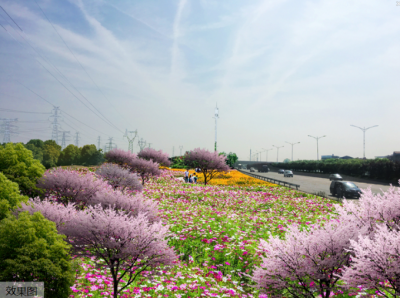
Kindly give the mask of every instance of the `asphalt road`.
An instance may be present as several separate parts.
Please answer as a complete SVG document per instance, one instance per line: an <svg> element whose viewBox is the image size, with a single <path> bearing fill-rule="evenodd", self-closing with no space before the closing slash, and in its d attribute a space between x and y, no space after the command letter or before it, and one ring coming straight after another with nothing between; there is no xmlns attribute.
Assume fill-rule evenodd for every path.
<svg viewBox="0 0 400 298"><path fill-rule="evenodd" d="M328 197L332 198L329 188L331 182L328 178L322 177L315 177L303 175L298 175L294 172L294 177L284 177L283 174L279 174L276 172L260 173L256 171L251 174L254 174L275 179L300 185L299 190L305 192L314 194L319 192L323 192L325 193L324 197ZM358 178L353 180L349 177L345 177L344 176L345 180L354 182L360 189L367 189L369 186L374 194L381 193L381 189L384 191L388 190L390 186L388 184L384 183L364 181ZM241 170L245 173L250 173L250 170Z"/></svg>

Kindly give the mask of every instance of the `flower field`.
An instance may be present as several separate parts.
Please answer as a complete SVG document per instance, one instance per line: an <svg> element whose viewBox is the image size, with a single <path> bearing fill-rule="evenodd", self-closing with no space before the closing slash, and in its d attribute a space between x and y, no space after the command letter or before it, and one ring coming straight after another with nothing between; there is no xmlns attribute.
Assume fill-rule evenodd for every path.
<svg viewBox="0 0 400 298"><path fill-rule="evenodd" d="M147 272L126 290L122 297L267 297L260 295L247 275L251 273L255 265L260 265L260 256L256 250L260 238L267 239L272 235L284 235L287 227L294 223L304 227L317 224L330 218L335 210L333 202L311 195L307 195L285 188L251 178L243 179L242 174L236 171L220 176L207 185L183 183L175 177L183 176L181 171L163 170L162 177L148 182L143 189L143 195L158 202L162 220L170 225L171 235L168 242L180 256L179 260L175 267L169 270L161 268L158 272ZM112 292L110 274L105 270L97 270L95 261L87 258L82 260L81 269L77 271L76 283L73 288L74 297L107 297Z"/></svg>
<svg viewBox="0 0 400 298"><path fill-rule="evenodd" d="M257 186L261 185L266 186L277 186L277 185L269 182L260 180L246 175L236 170L232 170L228 173L218 173L207 185L218 185L241 186ZM198 183L204 184L204 177L202 173L196 173L198 177ZM171 169L174 171L179 173L183 176L184 169ZM190 169L189 173L192 174L196 172Z"/></svg>

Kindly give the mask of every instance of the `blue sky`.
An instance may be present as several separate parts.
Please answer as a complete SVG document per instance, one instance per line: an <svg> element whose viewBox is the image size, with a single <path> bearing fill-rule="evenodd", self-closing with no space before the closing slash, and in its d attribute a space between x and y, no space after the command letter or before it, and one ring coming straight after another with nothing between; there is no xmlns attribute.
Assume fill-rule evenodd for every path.
<svg viewBox="0 0 400 298"><path fill-rule="evenodd" d="M59 106L64 115L61 129L81 133L80 144L95 143L99 135L103 146L108 137L113 137L119 148L127 148L128 144L122 137L125 129L134 130L153 147L171 153L174 145L176 155L181 145L186 150L200 147L212 150L214 143L214 107L217 102L220 109L218 128L218 150L236 152L241 159L248 159L250 149L255 152L280 146L279 159L291 158L291 146L284 142L301 142L295 146L294 159L316 159L316 141L307 135L326 136L319 143L320 154L348 155L362 158L362 131L349 125L366 126L380 125L367 132L366 156L370 158L400 150L399 130L400 46L400 7L392 0L336 1L234 1L186 0L172 1L32 0L1 0L0 4L23 31L0 8L0 109L37 112L51 112L52 105ZM0 110L0 118L18 118L20 134L12 137L12 141L27 141L32 138L48 139L52 136L47 114L20 113ZM276 160L276 149L269 151L269 160ZM50 105L33 92L48 100Z"/></svg>

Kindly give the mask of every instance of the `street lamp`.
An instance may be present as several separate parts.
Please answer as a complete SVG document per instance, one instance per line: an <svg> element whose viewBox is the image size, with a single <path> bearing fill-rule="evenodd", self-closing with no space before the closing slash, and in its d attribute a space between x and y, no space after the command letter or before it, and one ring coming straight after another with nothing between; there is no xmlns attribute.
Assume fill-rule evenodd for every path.
<svg viewBox="0 0 400 298"><path fill-rule="evenodd" d="M363 132L363 157L365 160L365 134L366 130L370 129L371 128L379 126L377 125L366 128L365 127L363 128L353 125L351 125L351 126L361 129Z"/></svg>
<svg viewBox="0 0 400 298"><path fill-rule="evenodd" d="M313 138L316 139L317 143L317 160L319 160L318 141L320 138L326 137L326 135L320 137L316 137L309 135L308 136Z"/></svg>
<svg viewBox="0 0 400 298"><path fill-rule="evenodd" d="M273 145L272 146L276 148L277 148L277 161L278 163L279 149L280 148L284 147L285 146L280 146L280 147Z"/></svg>
<svg viewBox="0 0 400 298"><path fill-rule="evenodd" d="M285 142L291 145L292 147L292 161L294 161L293 158L293 147L295 144L299 144L301 142L293 143Z"/></svg>
<svg viewBox="0 0 400 298"><path fill-rule="evenodd" d="M273 150L273 147L272 149L268 149L262 148L266 153L266 161L268 161L268 151ZM261 158L260 159L261 161Z"/></svg>

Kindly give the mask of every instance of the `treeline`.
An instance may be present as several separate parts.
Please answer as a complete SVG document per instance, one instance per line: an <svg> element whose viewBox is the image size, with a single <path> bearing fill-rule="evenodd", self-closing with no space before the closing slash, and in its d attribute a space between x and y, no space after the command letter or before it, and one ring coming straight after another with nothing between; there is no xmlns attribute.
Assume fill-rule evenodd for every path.
<svg viewBox="0 0 400 298"><path fill-rule="evenodd" d="M79 165L89 166L90 165L98 165L104 162L104 155L101 149L98 150L94 144L89 145L85 145L82 147L78 147L72 144L63 149L53 140L43 141L39 139L33 139L23 145L25 148L33 152L33 158L38 160L47 168L58 166Z"/></svg>
<svg viewBox="0 0 400 298"><path fill-rule="evenodd" d="M190 165L186 162L185 161L185 156L186 156L188 152L186 152L185 155L181 156L177 156L169 158L169 159L171 163L171 168L175 168L182 169L190 167ZM228 166L233 169L235 163L238 159L238 155L237 157L236 153L230 152L228 154L224 152L221 152L217 155L222 155L226 157L226 161L225 161Z"/></svg>
<svg viewBox="0 0 400 298"><path fill-rule="evenodd" d="M330 159L321 161L309 160L294 161L287 163L273 163L272 166L279 168L297 171L316 173L323 173L328 174L337 173L357 177L366 177L376 179L392 181L397 181L400 177L400 162L387 159L351 159L347 160L337 159Z"/></svg>

